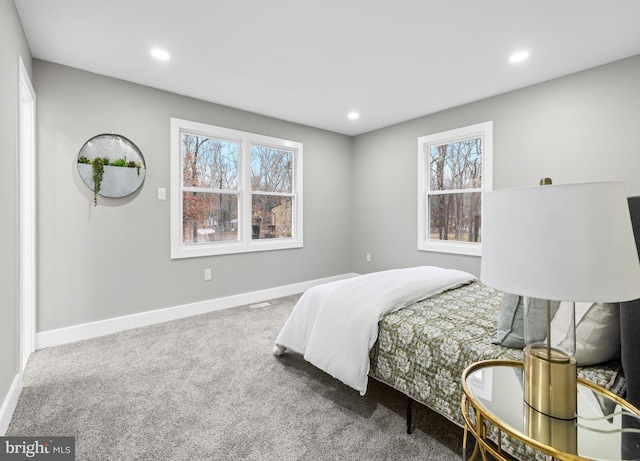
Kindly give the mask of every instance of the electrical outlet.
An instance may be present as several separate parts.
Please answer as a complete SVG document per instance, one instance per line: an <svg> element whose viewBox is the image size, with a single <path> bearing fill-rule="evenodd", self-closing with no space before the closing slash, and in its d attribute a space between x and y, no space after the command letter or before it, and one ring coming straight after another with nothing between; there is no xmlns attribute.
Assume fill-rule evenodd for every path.
<svg viewBox="0 0 640 461"><path fill-rule="evenodd" d="M204 279L205 281L209 281L212 279L212 275L211 268L206 268L204 271Z"/></svg>
<svg viewBox="0 0 640 461"><path fill-rule="evenodd" d="M366 253L366 260L367 262L371 262L371 255L370 253Z"/></svg>

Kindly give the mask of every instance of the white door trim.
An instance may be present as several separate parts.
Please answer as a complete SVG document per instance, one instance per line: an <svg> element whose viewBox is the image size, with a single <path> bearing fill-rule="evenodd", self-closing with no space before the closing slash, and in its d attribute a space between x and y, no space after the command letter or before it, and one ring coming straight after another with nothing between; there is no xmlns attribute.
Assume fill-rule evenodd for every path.
<svg viewBox="0 0 640 461"><path fill-rule="evenodd" d="M18 117L19 175L19 239L20 243L19 254L19 292L20 373L24 368L30 355L35 349L36 277L36 96L28 73L21 58L19 57L18 69L19 97Z"/></svg>

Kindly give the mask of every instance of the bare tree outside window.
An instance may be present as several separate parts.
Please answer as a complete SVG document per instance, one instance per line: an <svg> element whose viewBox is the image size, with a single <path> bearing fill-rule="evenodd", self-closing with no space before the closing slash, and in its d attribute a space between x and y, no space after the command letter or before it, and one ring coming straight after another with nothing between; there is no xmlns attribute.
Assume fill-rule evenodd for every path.
<svg viewBox="0 0 640 461"><path fill-rule="evenodd" d="M170 196L171 226L171 259L303 248L303 143L294 141L171 117L171 189Z"/></svg>
<svg viewBox="0 0 640 461"><path fill-rule="evenodd" d="M277 238L288 238L292 236L293 213L293 182L293 170L294 152L262 146L252 146L251 153L252 222L252 239Z"/></svg>
<svg viewBox="0 0 640 461"><path fill-rule="evenodd" d="M183 244L193 244L238 239L237 219L238 219L238 142L187 134L183 134L181 143L183 158Z"/></svg>
<svg viewBox="0 0 640 461"><path fill-rule="evenodd" d="M482 236L482 205L483 193L492 189L493 122L487 121L424 136L418 138L419 195L418 200L418 250L432 251L480 256Z"/></svg>
<svg viewBox="0 0 640 461"><path fill-rule="evenodd" d="M430 189L429 194L430 238L440 240L451 240L467 242L480 242L480 236L482 165L482 138L476 138L437 146L427 146L430 162Z"/></svg>

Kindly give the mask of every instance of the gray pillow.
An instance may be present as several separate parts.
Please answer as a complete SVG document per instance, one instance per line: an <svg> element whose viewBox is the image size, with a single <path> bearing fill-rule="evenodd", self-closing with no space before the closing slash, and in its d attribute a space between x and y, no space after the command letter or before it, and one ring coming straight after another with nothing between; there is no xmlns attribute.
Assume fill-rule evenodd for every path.
<svg viewBox="0 0 640 461"><path fill-rule="evenodd" d="M496 339L491 343L511 348L521 349L525 347L524 332L524 304L522 296L509 293L503 293L502 305L498 325ZM532 323L537 327L534 331L534 337L542 342L546 337L546 300L531 298L532 314L536 316ZM551 311L552 318L559 306L559 301L551 301Z"/></svg>
<svg viewBox="0 0 640 461"><path fill-rule="evenodd" d="M522 348L525 346L524 339L524 318L522 300L520 296L509 293L504 293L503 296L501 309L499 318L496 339L491 343L512 348Z"/></svg>

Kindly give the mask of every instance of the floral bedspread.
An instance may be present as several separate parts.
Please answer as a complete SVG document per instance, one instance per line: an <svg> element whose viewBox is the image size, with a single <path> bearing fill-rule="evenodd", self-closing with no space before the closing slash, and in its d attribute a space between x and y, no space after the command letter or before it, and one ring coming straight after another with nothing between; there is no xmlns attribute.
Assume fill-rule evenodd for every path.
<svg viewBox="0 0 640 461"><path fill-rule="evenodd" d="M461 377L465 367L482 360L499 359L522 360L522 350L490 344L495 337L503 293L478 282L474 282L410 305L398 311L386 315L379 323L378 339L370 353L371 364L370 375L441 414L460 426L464 425L460 404L462 394ZM605 387L615 372L614 363L595 367L579 368L578 375Z"/></svg>

